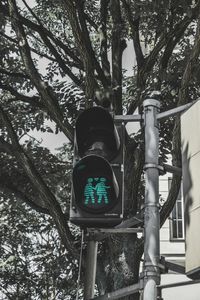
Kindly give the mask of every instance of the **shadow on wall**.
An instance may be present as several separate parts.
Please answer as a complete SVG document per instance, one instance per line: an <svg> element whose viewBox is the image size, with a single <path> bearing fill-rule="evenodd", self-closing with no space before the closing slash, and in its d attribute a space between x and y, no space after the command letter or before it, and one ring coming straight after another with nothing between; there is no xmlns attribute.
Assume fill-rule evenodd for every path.
<svg viewBox="0 0 200 300"><path fill-rule="evenodd" d="M190 162L191 158L189 158L188 147L189 149L188 142L182 152L182 161L183 179L183 186L184 204L184 208L185 226L185 233L190 224L190 208L192 207L193 201L191 194L192 187L193 185L190 170Z"/></svg>
<svg viewBox="0 0 200 300"><path fill-rule="evenodd" d="M185 226L185 240L186 262L186 274L189 278L194 279L200 279L200 260L199 249L196 249L199 242L198 233L199 235L199 230L197 225L200 223L200 218L198 221L198 213L197 209L200 209L197 202L200 195L198 195L198 186L197 188L199 178L198 177L198 166L194 164L194 157L189 152L189 144L187 143L182 149L182 159L183 181L184 208Z"/></svg>

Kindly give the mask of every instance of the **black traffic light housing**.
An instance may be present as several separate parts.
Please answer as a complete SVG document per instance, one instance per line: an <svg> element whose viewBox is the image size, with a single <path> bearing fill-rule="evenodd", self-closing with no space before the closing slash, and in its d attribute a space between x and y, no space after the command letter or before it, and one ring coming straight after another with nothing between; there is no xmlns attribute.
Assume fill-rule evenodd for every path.
<svg viewBox="0 0 200 300"><path fill-rule="evenodd" d="M80 115L77 119L75 129L74 158L74 166L72 176L72 192L70 214L70 221L75 224L85 227L112 227L118 224L122 221L123 217L124 183L124 174L123 170L124 160L124 124L115 125L112 115L106 109L97 106L84 111Z"/></svg>

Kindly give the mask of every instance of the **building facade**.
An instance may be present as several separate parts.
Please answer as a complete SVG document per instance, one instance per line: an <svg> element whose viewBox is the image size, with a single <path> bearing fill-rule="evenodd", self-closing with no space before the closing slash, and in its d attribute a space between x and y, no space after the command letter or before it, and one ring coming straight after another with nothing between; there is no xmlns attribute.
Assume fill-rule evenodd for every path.
<svg viewBox="0 0 200 300"><path fill-rule="evenodd" d="M185 267L185 247L184 224L184 205L182 187L181 188L176 203L172 212L160 231L160 250L161 256L165 257L165 260ZM196 300L200 299L200 284L194 284L192 285L187 285L178 287L166 288L162 289L162 296L163 300L174 300L178 299L185 300ZM161 274L161 285L165 285L169 284L189 281L190 279L185 275L171 271L169 270L167 274ZM161 176L159 184L160 196L160 205L162 206L166 199L170 188L171 182L171 174L167 173L165 176Z"/></svg>

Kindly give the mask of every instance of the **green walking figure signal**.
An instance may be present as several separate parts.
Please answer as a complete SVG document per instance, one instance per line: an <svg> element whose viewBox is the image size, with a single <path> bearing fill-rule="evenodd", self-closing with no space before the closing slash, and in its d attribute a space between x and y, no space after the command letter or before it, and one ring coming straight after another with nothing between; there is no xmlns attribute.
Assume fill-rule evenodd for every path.
<svg viewBox="0 0 200 300"><path fill-rule="evenodd" d="M111 186L106 186L105 183L106 179L104 178L100 178L100 182L96 184L96 186L95 187L98 198L98 203L100 204L102 201L104 197L105 204L108 204L108 200L107 189L111 188L109 187Z"/></svg>
<svg viewBox="0 0 200 300"><path fill-rule="evenodd" d="M97 201L98 204L101 204L103 201L103 197L104 199L105 204L109 204L107 188L108 189L110 188L110 186L106 186L105 181L106 183L106 178L102 177L103 178L98 178L92 179L94 178L89 178L87 179L87 183L85 186L84 190L85 202L84 200L85 205L88 205L90 199L92 204L95 204L95 196L98 198ZM93 182L96 181L100 181L94 186L93 187Z"/></svg>
<svg viewBox="0 0 200 300"><path fill-rule="evenodd" d="M92 178L88 178L87 182L88 180L88 182L85 187L84 192L85 200L85 204L88 204L90 198L91 198L91 202L94 204L95 204L94 191L95 189L92 184L93 180Z"/></svg>

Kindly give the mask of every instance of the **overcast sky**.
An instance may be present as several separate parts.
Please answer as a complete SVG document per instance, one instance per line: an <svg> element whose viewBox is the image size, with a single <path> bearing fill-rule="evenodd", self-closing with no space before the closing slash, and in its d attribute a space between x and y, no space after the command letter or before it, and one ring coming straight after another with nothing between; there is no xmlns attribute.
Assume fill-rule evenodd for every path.
<svg viewBox="0 0 200 300"><path fill-rule="evenodd" d="M56 133L38 133L35 129L34 134L34 135L37 139L42 141L42 146L49 148L51 151L55 151L55 149L61 147L64 143L68 142L68 141L66 137L63 133L54 134ZM132 42L128 42L128 46L125 50L123 56L123 62L122 60L123 65L123 69L127 69L127 75L130 76L133 74L133 66L136 64L134 51ZM134 123L128 123L127 126L129 133L136 132L138 129L138 125ZM44 74L44 71L47 64L46 60L42 61L44 62L41 61L40 66L40 72ZM52 124L51 128L54 128L53 124Z"/></svg>

